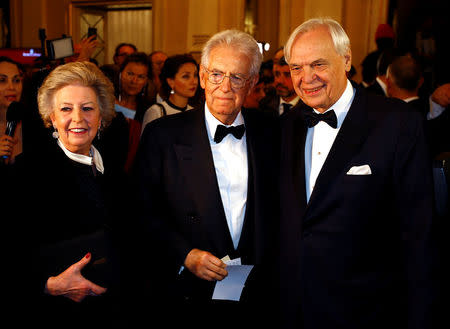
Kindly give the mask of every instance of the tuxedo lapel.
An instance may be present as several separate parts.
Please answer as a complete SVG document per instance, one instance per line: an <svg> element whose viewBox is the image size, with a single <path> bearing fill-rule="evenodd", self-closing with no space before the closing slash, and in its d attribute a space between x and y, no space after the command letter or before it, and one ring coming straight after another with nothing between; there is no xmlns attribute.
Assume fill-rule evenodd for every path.
<svg viewBox="0 0 450 329"><path fill-rule="evenodd" d="M267 162L265 156L265 143L259 129L264 129L264 127L258 126L258 123L248 110L244 109L242 111L244 119L246 130L247 156L248 160L248 186L247 193L246 214L244 218L244 222L238 249L241 249L243 243L247 243L247 257L251 254L254 259L251 259L252 263L257 263L260 258L260 250L261 240L263 237L262 228L259 221L255 219L260 217L258 212L261 206L261 199L258 192L265 190L260 184L261 183L262 173L267 172L264 168ZM257 246L254 249L252 245Z"/></svg>
<svg viewBox="0 0 450 329"><path fill-rule="evenodd" d="M281 121L282 136L281 143L281 148L280 187L282 199L280 201L281 206L280 210L286 221L283 225L282 229L295 234L301 234L301 223L307 206L306 199L305 176L305 163L304 152L307 129L306 125L301 115L302 107L298 108L296 107L289 112Z"/></svg>
<svg viewBox="0 0 450 329"><path fill-rule="evenodd" d="M356 94L352 104L331 148L326 160L317 178L315 186L310 198L308 206L308 212L323 200L323 195L327 193L330 185L342 172L355 153L359 150L361 145L366 139L368 135L368 121L367 114L364 110L364 106L365 98L357 88Z"/></svg>
<svg viewBox="0 0 450 329"><path fill-rule="evenodd" d="M218 252L225 252L233 247L232 239L228 227L220 194L216 176L212 154L206 129L203 108L199 108L192 116L192 122L184 124L185 133L183 134L183 140L178 141L174 146L181 173L185 180L191 198L198 213L193 215L198 217L205 229L206 233L206 237ZM216 255L219 257L226 255Z"/></svg>
<svg viewBox="0 0 450 329"><path fill-rule="evenodd" d="M307 133L307 127L304 121L299 115L293 123L293 140L292 138L293 147L292 154L294 155L293 162L293 171L292 176L294 179L293 183L294 185L295 195L297 196L299 205L306 205L306 193L305 170L305 152L304 152Z"/></svg>

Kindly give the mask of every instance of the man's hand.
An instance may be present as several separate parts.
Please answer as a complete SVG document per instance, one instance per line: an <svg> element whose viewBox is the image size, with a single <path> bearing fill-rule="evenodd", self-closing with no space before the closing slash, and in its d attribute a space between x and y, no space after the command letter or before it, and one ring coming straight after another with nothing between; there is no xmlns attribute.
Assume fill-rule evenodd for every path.
<svg viewBox="0 0 450 329"><path fill-rule="evenodd" d="M187 256L185 260L184 266L190 270L194 274L198 277L205 280L210 281L221 281L226 277L228 273L225 268L226 268L226 264L216 257L207 251L203 251L198 249L192 249Z"/></svg>
<svg viewBox="0 0 450 329"><path fill-rule="evenodd" d="M448 84L444 84L439 87L435 89L431 96L432 101L444 107L445 107L449 106L450 102L450 83L446 83Z"/></svg>

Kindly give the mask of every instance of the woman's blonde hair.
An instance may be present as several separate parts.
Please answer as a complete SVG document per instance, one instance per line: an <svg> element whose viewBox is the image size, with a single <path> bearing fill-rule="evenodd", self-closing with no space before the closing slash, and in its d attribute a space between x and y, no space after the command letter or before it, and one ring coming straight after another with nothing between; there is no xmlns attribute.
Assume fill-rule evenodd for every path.
<svg viewBox="0 0 450 329"><path fill-rule="evenodd" d="M96 65L90 62L71 62L57 67L47 76L38 92L38 102L39 112L43 120L46 127L51 127L52 123L50 117L54 110L54 101L55 93L62 88L71 85L78 85L92 88L97 96L103 128L111 122L115 115L114 105L115 101L113 84L111 82Z"/></svg>

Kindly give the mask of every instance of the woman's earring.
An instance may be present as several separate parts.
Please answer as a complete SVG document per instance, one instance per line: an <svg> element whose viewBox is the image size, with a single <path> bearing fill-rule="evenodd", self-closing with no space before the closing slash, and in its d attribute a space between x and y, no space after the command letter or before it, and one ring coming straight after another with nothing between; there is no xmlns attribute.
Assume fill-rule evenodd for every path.
<svg viewBox="0 0 450 329"><path fill-rule="evenodd" d="M172 88L170 92L171 95L175 94L175 92Z"/></svg>
<svg viewBox="0 0 450 329"><path fill-rule="evenodd" d="M100 139L100 135L102 127L102 123L100 123L100 124L97 131L97 139Z"/></svg>
<svg viewBox="0 0 450 329"><path fill-rule="evenodd" d="M59 138L59 134L56 128L54 126L54 133L53 131L52 136L54 139L58 139Z"/></svg>

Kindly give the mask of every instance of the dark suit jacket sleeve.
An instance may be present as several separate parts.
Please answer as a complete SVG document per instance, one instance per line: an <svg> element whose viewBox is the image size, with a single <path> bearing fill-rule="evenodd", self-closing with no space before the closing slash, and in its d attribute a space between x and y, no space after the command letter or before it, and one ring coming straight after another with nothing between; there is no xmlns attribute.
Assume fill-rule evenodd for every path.
<svg viewBox="0 0 450 329"><path fill-rule="evenodd" d="M402 222L402 239L404 244L405 258L405 271L407 275L408 297L408 317L409 323L408 328L431 328L432 315L431 308L432 302L436 296L436 291L434 287L436 280L434 271L437 258L434 240L433 223L433 207L432 176L428 149L421 119L409 120L405 123L397 141L395 165L393 176L393 184L396 198L395 202Z"/></svg>
<svg viewBox="0 0 450 329"><path fill-rule="evenodd" d="M149 239L149 247L153 248L157 248L156 252L168 253L171 257L175 257L176 261L179 266L183 265L186 256L192 248L187 241L173 226L170 219L171 213L171 209L164 196L166 188L164 178L166 175L170 175L170 169L166 166L165 161L169 147L167 143L161 141L166 138L168 133L158 132L153 123L149 123L146 128L141 138L141 142L137 156L134 172L135 181L137 186L139 216L144 229Z"/></svg>

